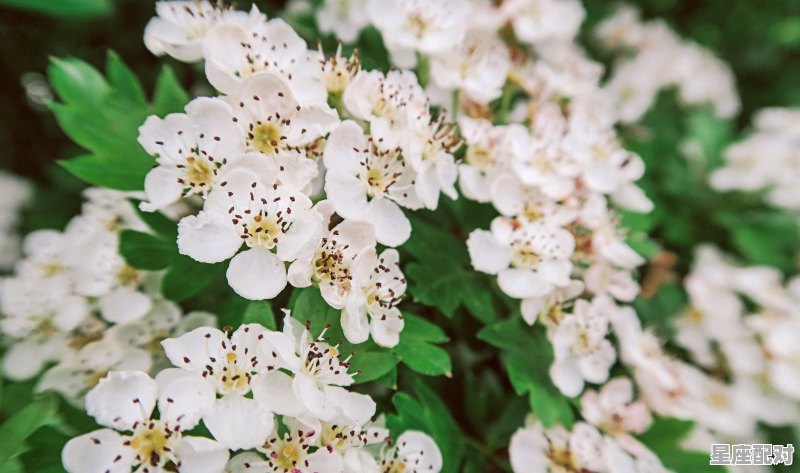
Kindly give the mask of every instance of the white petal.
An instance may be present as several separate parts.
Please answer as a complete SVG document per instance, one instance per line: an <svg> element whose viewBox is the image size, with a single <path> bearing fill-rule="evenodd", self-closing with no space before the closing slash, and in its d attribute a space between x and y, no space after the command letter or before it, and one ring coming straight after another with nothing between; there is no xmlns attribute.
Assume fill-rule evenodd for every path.
<svg viewBox="0 0 800 473"><path fill-rule="evenodd" d="M229 457L228 449L216 441L207 438L188 436L179 440L173 447L176 455L180 462L179 470L194 473L219 473L224 469Z"/></svg>
<svg viewBox="0 0 800 473"><path fill-rule="evenodd" d="M181 188L178 182L179 175L174 169L170 169L166 167L156 167L149 171L145 178L144 187L147 201L140 204L141 210L149 212L160 210L178 201L181 197Z"/></svg>
<svg viewBox="0 0 800 473"><path fill-rule="evenodd" d="M241 240L235 228L226 220L214 213L202 212L196 216L189 216L182 218L178 225L178 244L179 252L203 263L217 263L232 257L242 244Z"/></svg>
<svg viewBox="0 0 800 473"><path fill-rule="evenodd" d="M221 349L222 342L227 340L227 336L220 330L212 327L201 327L184 334L176 338L165 339L161 344L167 357L173 365L185 369L190 369L199 372L205 371L205 365L209 363L209 357L222 356Z"/></svg>
<svg viewBox="0 0 800 473"><path fill-rule="evenodd" d="M203 417L204 423L216 440L226 447L232 450L247 449L252 449L263 445L274 429L274 417L271 411L253 399L249 399L237 394L230 394L216 401L213 406Z"/></svg>
<svg viewBox="0 0 800 473"><path fill-rule="evenodd" d="M584 381L577 364L572 358L567 360L554 362L549 371L551 379L557 388L565 395L569 397L577 396L583 389L584 385Z"/></svg>
<svg viewBox="0 0 800 473"><path fill-rule="evenodd" d="M270 372L261 373L254 377L250 384L253 394L253 398L260 403L266 408L279 415L298 417L305 411L305 408L294 393L292 386L292 377L280 371L275 370Z"/></svg>
<svg viewBox="0 0 800 473"><path fill-rule="evenodd" d="M326 386L324 389L325 396L329 401L338 411L338 416L337 421L348 425L363 425L367 423L375 413L376 405L369 395L351 392L343 388L334 386Z"/></svg>
<svg viewBox="0 0 800 473"><path fill-rule="evenodd" d="M340 168L328 168L325 178L325 191L329 200L333 203L337 213L346 218L357 219L363 219L367 209L367 193L366 184L361 181L355 174L348 173Z"/></svg>
<svg viewBox="0 0 800 473"><path fill-rule="evenodd" d="M9 379L19 381L31 378L41 371L41 370L47 362L60 358L62 352L67 350L66 339L56 337L44 341L33 338L16 342L7 349L3 361L3 375Z"/></svg>
<svg viewBox="0 0 800 473"><path fill-rule="evenodd" d="M212 406L216 397L215 389L212 384L204 379L198 372L175 368L170 368L159 372L155 379L159 389L159 395L158 402L160 419L169 421L171 425L179 425L182 431L190 430L195 427L206 410Z"/></svg>
<svg viewBox="0 0 800 473"><path fill-rule="evenodd" d="M467 241L467 245L473 267L477 270L489 274L497 274L508 267L510 263L510 249L498 241L490 231L477 229L470 233Z"/></svg>
<svg viewBox="0 0 800 473"><path fill-rule="evenodd" d="M336 414L335 408L329 401L316 383L314 379L302 373L297 373L293 380L293 390L304 406L308 410L321 420L326 421L330 421L334 419Z"/></svg>
<svg viewBox="0 0 800 473"><path fill-rule="evenodd" d="M353 149L364 150L367 146L367 141L361 128L358 124L350 120L341 123L330 135L325 144L323 160L326 167L330 170L337 169L346 174L355 175L359 169L358 164L361 157L360 152Z"/></svg>
<svg viewBox="0 0 800 473"><path fill-rule="evenodd" d="M66 470L70 473L130 473L135 455L134 449L122 445L128 439L109 429L100 429L69 440L62 451L62 462Z"/></svg>
<svg viewBox="0 0 800 473"><path fill-rule="evenodd" d="M366 311L366 307L360 299L353 298L349 298L348 303L342 311L341 316L341 325L345 336L350 343L355 344L363 343L369 338L370 328L368 317Z"/></svg>
<svg viewBox="0 0 800 473"><path fill-rule="evenodd" d="M385 198L375 198L367 205L366 220L373 224L375 231L376 240L380 243L388 246L395 247L401 245L410 237L411 231L411 226L409 221L397 204Z"/></svg>
<svg viewBox="0 0 800 473"><path fill-rule="evenodd" d="M271 299L278 295L285 287L287 283L286 270L284 264L275 254L263 248L256 247L238 254L230 262L226 274L228 282L235 292L246 299L255 300Z"/></svg>
<svg viewBox="0 0 800 473"><path fill-rule="evenodd" d="M371 313L370 331L373 339L379 346L390 348L396 346L399 342L400 334L405 326L399 309L395 307L387 309L382 309L375 313Z"/></svg>
<svg viewBox="0 0 800 473"><path fill-rule="evenodd" d="M525 299L531 297L539 297L547 293L552 289L552 285L546 281L540 276L532 271L523 269L511 268L500 272L498 276L498 283L501 289L508 295L515 298Z"/></svg>
<svg viewBox="0 0 800 473"><path fill-rule="evenodd" d="M143 372L137 371L130 371L126 372L111 372L91 391L86 395L86 413L94 417L98 424L120 430L132 430L133 423L146 421L150 416L156 403L157 389L156 382Z"/></svg>
<svg viewBox="0 0 800 473"><path fill-rule="evenodd" d="M121 287L114 290L110 293L101 297L98 302L102 315L105 320L119 324L123 324L132 322L142 318L149 312L152 307L152 301L151 297L132 288L126 287Z"/></svg>

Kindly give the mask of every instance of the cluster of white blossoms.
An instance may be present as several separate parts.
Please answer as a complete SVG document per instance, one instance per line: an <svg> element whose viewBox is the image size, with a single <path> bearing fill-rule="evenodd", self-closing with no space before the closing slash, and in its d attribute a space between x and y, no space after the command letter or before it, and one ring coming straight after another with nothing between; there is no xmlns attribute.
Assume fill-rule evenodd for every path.
<svg viewBox="0 0 800 473"><path fill-rule="evenodd" d="M144 211L154 211L186 198L202 201L202 210L179 221L179 251L202 263L228 262L227 281L238 294L251 300L273 299L289 284L295 287L318 285L326 302L342 312L343 331L351 343L362 343L371 336L380 346L396 346L404 323L397 305L407 289L395 248L408 240L412 228L402 209L437 208L440 192L455 199L456 163L451 151L459 143L450 125L432 111L424 91L411 71L394 70L388 73L362 70L356 57L324 57L321 52L310 50L296 32L280 18L268 19L254 7L249 13L227 10L201 2L161 2L146 31L146 44L155 54L166 53L185 61L204 60L206 77L222 96L197 98L187 105L185 113L149 118L140 130L139 143L156 158L156 166L146 177ZM313 202L323 189L326 199ZM379 253L377 244L389 247Z"/></svg>
<svg viewBox="0 0 800 473"><path fill-rule="evenodd" d="M0 271L7 271L11 269L16 261L20 256L21 244L18 228L20 221L21 211L30 203L32 196L32 189L30 183L23 179L14 175L0 171L0 188L2 197L0 205Z"/></svg>
<svg viewBox="0 0 800 473"><path fill-rule="evenodd" d="M39 378L37 390L56 390L75 405L82 405L84 395L112 369L134 369L146 371L156 368L165 361L158 344L164 338L181 334L195 327L215 323L216 317L208 313L195 312L184 315L178 305L162 298L158 293L160 274L132 269L118 252L119 234L124 229L147 230L125 193L92 187L86 191L82 213L71 220L64 231L40 230L26 235L23 244L23 257L16 263L13 275L0 280L0 330L7 348L3 361L3 376L13 380L25 380L37 376L46 366L50 366Z"/></svg>
<svg viewBox="0 0 800 473"><path fill-rule="evenodd" d="M784 108L768 108L758 112L754 119L754 129L749 137L727 148L725 152L726 165L712 173L710 183L715 189L723 191L735 190L750 191L765 191L767 201L773 205L795 211L800 210L800 195L797 191L800 181L800 110Z"/></svg>
<svg viewBox="0 0 800 473"><path fill-rule="evenodd" d="M698 449L705 449L710 441L766 443L758 433L757 424L776 426L795 425L800 417L800 366L795 335L800 327L800 278L796 277L784 283L780 271L769 267L742 267L727 260L723 254L711 246L700 246L697 251L693 269L684 282L690 306L674 320L674 342L688 352L692 364L650 355L647 380L640 383L641 393L651 408L660 414L695 420L697 424L696 440ZM768 404L769 409L757 408Z"/></svg>
<svg viewBox="0 0 800 473"><path fill-rule="evenodd" d="M439 448L427 434L408 430L392 442L380 419L372 423L376 407L371 397L346 390L353 380L348 359L342 358L337 345L330 345L323 334L316 338L286 312L283 331L271 331L258 324L244 324L231 334L211 327L201 327L161 343L172 366L161 370L153 379L141 370L129 369L109 373L85 398L86 411L104 428L70 439L63 451L64 467L71 473L135 472L150 473L167 471L204 472L314 473L439 472L443 461ZM188 433L202 422L211 438Z"/></svg>
<svg viewBox="0 0 800 473"><path fill-rule="evenodd" d="M712 53L693 42L681 38L662 20L642 21L639 13L634 7L624 6L597 27L596 36L604 47L621 55L604 90L612 96L620 120L627 123L639 120L653 104L660 90L675 88L684 103L692 105L710 105L718 116L728 118L735 116L741 107L733 74L728 65L715 57Z"/></svg>

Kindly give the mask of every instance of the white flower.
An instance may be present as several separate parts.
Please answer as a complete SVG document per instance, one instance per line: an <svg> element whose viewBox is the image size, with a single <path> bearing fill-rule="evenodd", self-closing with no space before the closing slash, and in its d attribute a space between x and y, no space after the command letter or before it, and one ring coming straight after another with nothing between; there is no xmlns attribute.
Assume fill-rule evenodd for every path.
<svg viewBox="0 0 800 473"><path fill-rule="evenodd" d="M59 392L74 405L82 406L84 397L88 391L95 387L110 371L139 371L148 372L151 366L151 357L149 353L122 343L112 337L106 337L101 340L90 343L45 372L36 387L36 391L53 390Z"/></svg>
<svg viewBox="0 0 800 473"><path fill-rule="evenodd" d="M527 139L527 131L520 125L494 126L488 120L463 117L459 119L459 126L463 138L467 146L464 163L458 165L460 188L465 197L482 202L489 202L491 198L491 191L495 177L505 170L512 156L511 152L513 144L521 139Z"/></svg>
<svg viewBox="0 0 800 473"><path fill-rule="evenodd" d="M412 473L437 473L441 470L443 462L442 456L438 447L431 437L424 433L417 431L406 431L397 438L394 447L383 453L381 463L382 471L392 472L397 471Z"/></svg>
<svg viewBox="0 0 800 473"><path fill-rule="evenodd" d="M186 62L195 62L202 58L203 41L207 32L211 27L220 22L225 15L225 11L217 4L213 4L208 1L160 1L156 3L157 16L151 19L145 28L144 37L145 46L155 55L167 54L179 60Z"/></svg>
<svg viewBox="0 0 800 473"><path fill-rule="evenodd" d="M559 287L543 296L524 298L520 307L522 318L531 326L538 319L548 327L553 327L558 325L564 316L563 308L569 304L571 300L582 294L584 290L584 284L578 280L570 280L569 284L563 287Z"/></svg>
<svg viewBox="0 0 800 473"><path fill-rule="evenodd" d="M321 8L316 11L316 16L317 24L321 32L333 34L344 43L350 43L356 40L360 31L369 24L366 7L366 0L325 0Z"/></svg>
<svg viewBox="0 0 800 473"><path fill-rule="evenodd" d="M142 209L148 211L160 210L184 197L197 194L204 197L218 187L222 172L239 160L244 150L245 139L232 120L232 110L222 99L201 97L193 100L187 105L185 114L177 113L168 115L163 119L153 116L149 117L139 130L139 142L148 153L156 156L156 166L147 175L145 182L145 191L148 201L141 204Z"/></svg>
<svg viewBox="0 0 800 473"><path fill-rule="evenodd" d="M274 347L291 375L281 371L272 371L261 376L254 382L253 389L254 399L278 414L295 418L315 432L319 430L321 421L346 425L364 425L375 413L375 403L369 396L350 392L340 386L352 385L353 377L348 373L349 359L341 360L338 345L332 346L325 342L324 330L318 339L313 339L309 330L290 317L287 311L284 321L284 334L292 341L288 344L282 343Z"/></svg>
<svg viewBox="0 0 800 473"><path fill-rule="evenodd" d="M495 32L477 31L472 31L466 37L454 50L450 49L446 53L432 56L430 66L430 76L434 83L445 90L461 90L467 98L482 103L488 103L500 96L511 67L511 58L508 49Z"/></svg>
<svg viewBox="0 0 800 473"><path fill-rule="evenodd" d="M541 223L497 217L492 222L491 231L475 230L470 234L467 244L473 267L478 271L498 275L498 282L502 290L511 297L522 298L541 297L558 287L569 285L572 266L570 259L576 243L571 233L561 228Z"/></svg>
<svg viewBox="0 0 800 473"><path fill-rule="evenodd" d="M362 69L353 78L344 90L343 101L348 111L356 118L370 122L370 132L383 138L385 147L391 148L402 144L406 138L412 121L423 115L428 115L427 98L415 75L409 71L391 71L385 75L379 71L367 71Z"/></svg>
<svg viewBox="0 0 800 473"><path fill-rule="evenodd" d="M250 15L254 18L246 24L227 23L219 25L209 31L204 45L205 69L208 80L218 90L227 94L235 94L243 80L256 73L263 71L269 71L280 76L285 80L301 103L318 102L325 102L327 94L325 89L317 55L308 51L305 42L283 19L276 18L269 21L254 8Z"/></svg>
<svg viewBox="0 0 800 473"><path fill-rule="evenodd" d="M566 226L578 217L579 211L577 202L572 199L558 201L547 196L537 187L524 184L516 175L510 172L501 172L493 179L490 187L492 204L503 216L524 218L531 221L539 221L558 226Z"/></svg>
<svg viewBox="0 0 800 473"><path fill-rule="evenodd" d="M444 122L444 115L440 115L438 119L434 119L429 112L420 114L416 119L412 121L410 130L401 146L403 150L403 157L407 159L416 172L414 181L416 194L428 209L436 209L438 205L439 194L444 193L455 201L458 195L454 185L458 175L457 165L451 152L460 145L452 124Z"/></svg>
<svg viewBox="0 0 800 473"><path fill-rule="evenodd" d="M573 40L585 16L585 12L580 2L575 0L510 0L502 4L502 8L506 16L513 24L515 34L523 41L531 43L543 43L549 41L556 42L560 41L567 42Z"/></svg>
<svg viewBox="0 0 800 473"><path fill-rule="evenodd" d="M323 103L303 105L299 104L292 91L279 76L264 72L259 72L245 79L227 99L232 108L233 121L239 128L239 135L246 137L246 150L260 153L265 166L274 172L282 182L287 183L300 190L307 191L317 172L317 164L306 156L306 148L333 129L339 121L335 111Z"/></svg>
<svg viewBox="0 0 800 473"><path fill-rule="evenodd" d="M201 412L209 407L214 394L198 375L185 372L159 374L155 381L142 372L112 372L88 394L86 400L87 412L101 424L109 428L94 431L70 440L63 449L62 458L66 470L72 473L130 472L153 473L167 471L168 465L186 471L211 473L221 471L228 459L228 451L215 441L203 437L183 436L182 432L193 428L199 421ZM121 435L113 430L132 431L131 435ZM157 419L152 414L157 403L159 414Z"/></svg>
<svg viewBox="0 0 800 473"><path fill-rule="evenodd" d="M288 280L294 287L306 287L314 283L318 285L322 296L328 304L337 309L344 309L345 302L353 287L352 266L358 255L375 247L376 243L373 228L369 223L345 220L328 231L328 227L333 210L331 205L320 202L315 208L323 215L323 224L320 228L320 234L316 240L312 239L307 247L301 250L296 261L288 269Z"/></svg>
<svg viewBox="0 0 800 473"><path fill-rule="evenodd" d="M432 2L423 0L368 0L367 9L371 21L381 32L387 48L391 55L393 63L400 67L411 68L416 64L416 52L428 55L442 53L451 50L464 39L469 24L468 20L471 9L470 1L462 0L437 0Z"/></svg>
<svg viewBox="0 0 800 473"><path fill-rule="evenodd" d="M284 263L295 259L299 250L315 235L321 222L321 217L311 209L311 201L306 195L281 182L264 182L253 172L240 168L231 171L226 178L224 189L225 193L213 193L207 200L203 211L196 216L185 217L179 223L178 245L180 252L201 262L214 263L233 257L228 267L227 274L228 283L241 296L252 300L271 299L283 290L287 281ZM236 254L243 242L248 247L246 251Z"/></svg>
<svg viewBox="0 0 800 473"><path fill-rule="evenodd" d="M551 379L563 394L572 397L578 395L583 389L585 381L599 384L606 381L611 367L616 359L616 353L612 345L606 338L609 320L607 312L613 308L613 303L607 299L596 298L590 303L581 299L575 302L573 313L563 318L559 324L549 335L553 345L555 358L550 370Z"/></svg>
<svg viewBox="0 0 800 473"><path fill-rule="evenodd" d="M219 442L231 449L249 449L261 445L274 430L274 418L272 412L260 402L245 397L263 379L269 379L269 373L287 366L277 354L278 346L290 343L279 333L269 331L257 324L241 325L229 338L227 334L215 328L204 327L198 328L177 338L164 340L162 345L169 360L180 369L168 369L161 373L185 370L197 374L210 389L223 397L212 401L212 408L202 414L205 425Z"/></svg>
<svg viewBox="0 0 800 473"><path fill-rule="evenodd" d="M232 473L314 473L341 472L343 467L342 458L339 454L331 452L324 448L320 448L312 452L309 447L314 446L310 438L314 432L306 431L286 433L284 436L271 436L258 450L265 453L266 459L252 452L244 453L233 458L229 463L225 471Z"/></svg>
<svg viewBox="0 0 800 473"><path fill-rule="evenodd" d="M384 250L379 256L375 248L369 248L358 256L354 262L352 272L351 291L346 299L341 322L346 337L352 343L362 343L371 334L374 341L380 346L393 347L399 343L399 335L404 326L401 312L396 306L405 294L407 282L399 266L399 253L393 249Z"/></svg>
<svg viewBox="0 0 800 473"><path fill-rule="evenodd" d="M532 425L518 429L512 437L509 452L512 469L516 473L534 472L557 473L576 471L604 471L603 465L602 436L595 428L588 424L581 422L575 424L572 432L568 431L560 424L546 430L539 421L535 421Z"/></svg>
<svg viewBox="0 0 800 473"><path fill-rule="evenodd" d="M345 121L332 132L326 143L323 160L328 170L326 175L325 190L337 213L347 219L368 221L374 225L377 241L388 246L398 246L407 240L411 231L410 223L398 205L413 209L420 206L414 188L414 173L397 149L385 149L379 138L367 138L360 127L353 121Z"/></svg>
<svg viewBox="0 0 800 473"><path fill-rule="evenodd" d="M638 434L646 431L652 421L650 413L646 405L641 400L633 401L633 385L630 379L619 377L611 380L604 385L599 392L594 390L587 390L581 398L581 413L586 420L612 435L620 435L629 433Z"/></svg>

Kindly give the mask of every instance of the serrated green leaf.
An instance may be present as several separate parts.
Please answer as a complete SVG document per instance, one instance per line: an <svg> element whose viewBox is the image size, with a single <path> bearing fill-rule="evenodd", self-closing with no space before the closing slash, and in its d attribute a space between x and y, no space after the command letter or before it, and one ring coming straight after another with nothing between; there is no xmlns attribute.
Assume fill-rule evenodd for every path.
<svg viewBox="0 0 800 473"><path fill-rule="evenodd" d="M128 100L137 105L146 106L147 102L145 92L139 80L133 72L122 60L118 54L113 51L109 50L107 54L106 72L110 85L119 93Z"/></svg>
<svg viewBox="0 0 800 473"><path fill-rule="evenodd" d="M242 318L242 324L255 323L259 324L271 330L276 330L277 326L275 316L270 302L266 301L251 301L247 306L247 307Z"/></svg>
<svg viewBox="0 0 800 473"><path fill-rule="evenodd" d="M159 270L167 268L178 255L177 248L175 241L168 241L150 234L140 232L133 230L127 229L120 232L119 245L120 253L129 265L134 268L145 270Z"/></svg>
<svg viewBox="0 0 800 473"><path fill-rule="evenodd" d="M178 113L183 111L185 106L189 101L189 96L180 84L173 70L168 65L163 67L157 79L153 99L153 112L160 117L162 117L170 113Z"/></svg>
<svg viewBox="0 0 800 473"><path fill-rule="evenodd" d="M87 63L75 58L52 58L48 66L47 72L50 83L54 90L65 103L88 106L99 102L102 97L109 93L112 89L100 72Z"/></svg>
<svg viewBox="0 0 800 473"><path fill-rule="evenodd" d="M118 162L109 160L96 155L85 155L70 159L58 161L58 164L80 179L92 185L125 191L132 191L141 190L145 174L150 169L150 165L137 166L135 162L129 162L128 165L118 166Z"/></svg>

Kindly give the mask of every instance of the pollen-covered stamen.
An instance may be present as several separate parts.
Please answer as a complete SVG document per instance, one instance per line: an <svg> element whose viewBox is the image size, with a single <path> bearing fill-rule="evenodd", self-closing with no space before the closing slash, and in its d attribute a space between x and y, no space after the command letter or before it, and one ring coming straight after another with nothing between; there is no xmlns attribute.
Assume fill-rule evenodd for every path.
<svg viewBox="0 0 800 473"><path fill-rule="evenodd" d="M320 434L320 445L330 453L342 452L350 448L363 446L368 444L369 440L365 431L359 427L353 426L345 426L323 422Z"/></svg>
<svg viewBox="0 0 800 473"><path fill-rule="evenodd" d="M247 194L243 196L228 192L232 204L228 211L232 223L236 226L242 240L250 247L264 247L270 250L277 245L282 237L291 227L295 218L298 214L296 197L290 193L283 193L281 183L274 183L270 189L266 189L257 182L252 182L249 191L238 191Z"/></svg>
<svg viewBox="0 0 800 473"><path fill-rule="evenodd" d="M395 263L393 268L382 256L373 270L376 276L374 284L367 288L367 305L377 305L385 309L390 309L396 306L402 299L405 293L399 293L394 286L398 283L405 287L406 281L399 269L399 265ZM382 276L395 274L389 284L381 282Z"/></svg>
<svg viewBox="0 0 800 473"><path fill-rule="evenodd" d="M459 147L462 142L455 131L455 124L446 121L444 115L440 115L438 118L434 119L427 114L419 117L419 120L428 121L424 128L425 137L425 141L422 155L423 159L435 159L443 153L450 153Z"/></svg>
<svg viewBox="0 0 800 473"><path fill-rule="evenodd" d="M345 88L360 69L361 62L358 58L358 52L356 49L349 58L342 57L342 47L341 42L337 48L336 54L332 57L326 57L320 61L326 87L329 92L335 94L339 94L343 92ZM320 55L322 56L322 47L320 43L319 48Z"/></svg>
<svg viewBox="0 0 800 473"><path fill-rule="evenodd" d="M313 279L319 283L323 282L333 284L348 284L352 279L349 266L351 259L345 254L350 248L349 244L342 243L338 238L339 232L335 229L330 236L322 239L321 244L317 249L313 260L314 268Z"/></svg>
<svg viewBox="0 0 800 473"><path fill-rule="evenodd" d="M406 164L401 154L399 149L387 150L381 149L371 136L369 140L368 148L362 150L354 149L354 151L361 153L362 157L359 161L359 178L367 184L368 188L367 192L370 197L377 197L388 193L392 186L396 184L406 171ZM378 142L383 141L380 138Z"/></svg>
<svg viewBox="0 0 800 473"><path fill-rule="evenodd" d="M350 360L352 354L342 361L340 358L340 353L339 349L341 342L333 346L325 342L329 339L324 336L330 326L325 327L317 339L304 347L301 356L303 361L303 365L301 369L304 373L318 380L324 380L346 375L350 365Z"/></svg>
<svg viewBox="0 0 800 473"><path fill-rule="evenodd" d="M266 364L266 360L250 350L249 346L238 345L229 339L223 339L220 343L219 350L211 350L216 354L208 356L205 366L201 374L204 378L212 380L217 390L221 394L235 393L244 394L250 391L250 382L257 373L274 369L273 365ZM240 330L248 331L249 327L245 327Z"/></svg>
<svg viewBox="0 0 800 473"><path fill-rule="evenodd" d="M295 436L290 433L285 434L283 438L273 437L269 439L262 447L267 456L266 462L271 471L278 473L293 473L303 471L298 468L306 465L306 459L309 454L309 448L311 444L308 439L313 436L314 431L298 431Z"/></svg>
<svg viewBox="0 0 800 473"><path fill-rule="evenodd" d="M155 468L162 467L168 463L179 463L174 453L172 446L180 437L180 431L176 428L172 428L167 424L159 420L148 420L150 421L135 423L133 430L133 434L130 440L126 440L125 444L130 447L136 452L135 463ZM141 471L146 471L149 469L145 468Z"/></svg>

